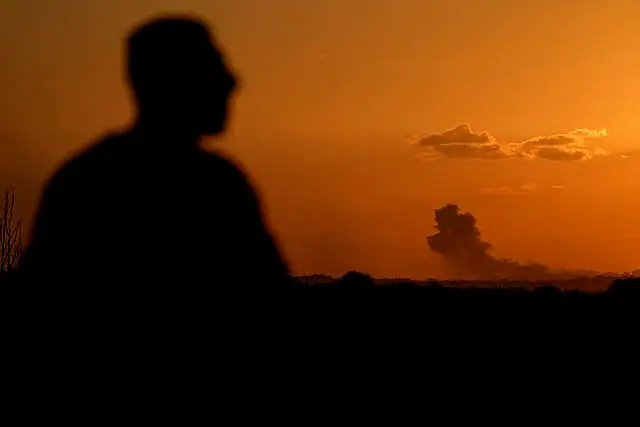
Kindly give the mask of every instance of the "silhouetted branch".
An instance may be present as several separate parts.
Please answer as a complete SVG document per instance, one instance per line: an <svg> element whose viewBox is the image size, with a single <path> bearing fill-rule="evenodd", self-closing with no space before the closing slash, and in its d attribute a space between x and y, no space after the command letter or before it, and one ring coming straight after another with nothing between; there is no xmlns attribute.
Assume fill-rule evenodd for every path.
<svg viewBox="0 0 640 427"><path fill-rule="evenodd" d="M22 222L17 215L15 201L15 188L9 188L3 192L0 208L0 272L6 272L16 267L19 261L23 251L23 229Z"/></svg>

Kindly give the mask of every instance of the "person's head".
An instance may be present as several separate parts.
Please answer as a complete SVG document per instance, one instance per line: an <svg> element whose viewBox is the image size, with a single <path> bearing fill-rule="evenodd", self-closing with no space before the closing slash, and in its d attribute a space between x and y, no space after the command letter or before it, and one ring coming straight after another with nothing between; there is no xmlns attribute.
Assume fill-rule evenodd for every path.
<svg viewBox="0 0 640 427"><path fill-rule="evenodd" d="M228 100L236 85L236 78L226 66L222 54L216 46L207 24L195 18L180 16L169 16L154 19L134 28L127 39L127 57L129 78L138 108L139 119L148 126L155 126L200 136L217 134L223 131L226 125Z"/></svg>

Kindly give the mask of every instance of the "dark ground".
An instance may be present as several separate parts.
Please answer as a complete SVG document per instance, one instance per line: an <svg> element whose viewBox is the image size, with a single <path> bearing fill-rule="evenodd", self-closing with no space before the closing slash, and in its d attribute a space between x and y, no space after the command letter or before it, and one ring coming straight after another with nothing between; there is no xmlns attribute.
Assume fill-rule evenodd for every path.
<svg viewBox="0 0 640 427"><path fill-rule="evenodd" d="M524 281L439 281L433 280L422 282L399 279L376 280L363 273L349 272L340 278L318 275L297 278L293 287L286 292L278 291L277 295L262 291L258 297L281 302L290 298L295 298L299 301L316 302L385 302L401 303L407 307L427 309L437 307L501 307L574 306L587 307L640 304L640 279L627 277L617 278L600 277L576 279L555 282L551 281L530 282ZM20 300L19 293L18 274L14 272L0 273L0 302L4 314ZM242 298L246 297L237 292L219 292L230 298Z"/></svg>

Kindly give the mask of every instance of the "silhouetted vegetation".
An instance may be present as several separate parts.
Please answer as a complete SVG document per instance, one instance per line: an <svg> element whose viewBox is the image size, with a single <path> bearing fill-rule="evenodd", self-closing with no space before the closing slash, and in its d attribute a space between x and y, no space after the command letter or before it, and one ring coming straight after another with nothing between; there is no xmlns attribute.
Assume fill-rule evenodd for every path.
<svg viewBox="0 0 640 427"><path fill-rule="evenodd" d="M506 307L527 306L568 305L594 306L640 303L640 279L629 277L610 278L604 277L594 277L554 282L538 281L504 281L500 282L482 281L440 281L432 280L424 281L377 279L363 273L352 271L338 278L321 275L298 277L293 287L286 290L274 290L273 294L295 296L307 295L314 296L335 296L339 300L341 295L347 295L365 300L372 296L390 297L396 301L400 301L414 308L422 306L426 309L441 307L472 306L477 308L502 306ZM15 295L17 272L0 273L0 294L3 310L6 311L10 296ZM126 301L128 294L122 293L121 298ZM585 291L585 289L601 289L596 291Z"/></svg>
<svg viewBox="0 0 640 427"><path fill-rule="evenodd" d="M4 273L13 269L17 266L23 251L23 230L22 223L16 212L16 200L15 191L12 187L4 191L0 205L0 273Z"/></svg>

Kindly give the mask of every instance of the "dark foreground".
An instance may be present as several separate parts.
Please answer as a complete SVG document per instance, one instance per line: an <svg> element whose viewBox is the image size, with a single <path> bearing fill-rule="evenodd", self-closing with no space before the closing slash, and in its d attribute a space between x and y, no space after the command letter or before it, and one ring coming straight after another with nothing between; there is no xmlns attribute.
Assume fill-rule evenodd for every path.
<svg viewBox="0 0 640 427"><path fill-rule="evenodd" d="M100 366L109 366L119 360L125 360L129 370L131 357L144 358L137 366L178 366L182 369L198 369L197 375L215 359L218 367L241 366L243 371L250 367L262 367L271 372L281 372L273 367L294 362L304 372L330 363L344 369L353 366L366 367L372 358L383 358L385 364L400 370L408 356L420 358L424 364L426 355L450 358L451 354L461 357L498 355L498 361L511 360L515 354L547 353L543 357L557 357L561 348L612 348L609 343L621 337L623 342L633 342L637 322L630 320L640 305L640 279L615 279L601 291L562 290L565 285L497 283L493 288L486 282L439 283L434 281L423 284L406 281L376 282L366 275L350 273L341 278L300 278L289 290L274 292L218 292L205 302L185 297L181 308L180 301L166 302L159 308L147 303L127 304L124 300L113 309L95 316L92 307L65 318L64 310L54 309L43 315L36 312L22 317L15 276L2 275L0 337L6 343L17 338L19 345L11 344L25 360L45 353L49 360L68 364L70 359L56 356L55 348L66 354L72 349L80 355L72 361L82 367L97 356ZM126 316L122 307L131 307Z"/></svg>
<svg viewBox="0 0 640 427"><path fill-rule="evenodd" d="M269 293L267 284L262 287L252 287L256 292L236 291L244 288L244 284L233 285L210 294L228 297L230 301L241 299L248 304L260 301L277 305L295 298L298 302L337 303L342 302L349 303L388 302L401 303L406 307L418 308L453 307L460 306L481 308L486 307L515 307L528 306L532 307L552 305L593 307L615 305L631 305L640 304L640 278L590 278L577 280L553 282L529 282L449 281L443 282L435 281L421 282L405 280L376 280L362 273L350 272L339 278L320 276L300 277L295 279L289 289ZM16 272L0 273L0 304L3 316L25 301L20 300L19 276Z"/></svg>

